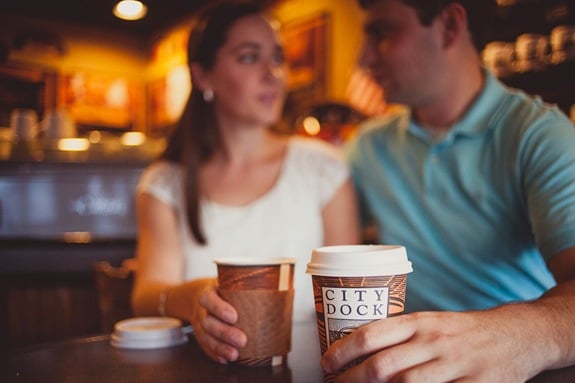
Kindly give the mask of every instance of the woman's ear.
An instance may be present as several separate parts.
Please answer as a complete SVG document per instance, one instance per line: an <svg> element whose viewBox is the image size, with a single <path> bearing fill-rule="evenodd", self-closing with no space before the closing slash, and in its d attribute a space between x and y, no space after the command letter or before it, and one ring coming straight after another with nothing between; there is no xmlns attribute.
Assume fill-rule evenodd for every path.
<svg viewBox="0 0 575 383"><path fill-rule="evenodd" d="M211 85L209 79L209 77L206 71L200 64L196 63L190 63L190 73L192 82L198 89L202 91L206 90L211 89Z"/></svg>

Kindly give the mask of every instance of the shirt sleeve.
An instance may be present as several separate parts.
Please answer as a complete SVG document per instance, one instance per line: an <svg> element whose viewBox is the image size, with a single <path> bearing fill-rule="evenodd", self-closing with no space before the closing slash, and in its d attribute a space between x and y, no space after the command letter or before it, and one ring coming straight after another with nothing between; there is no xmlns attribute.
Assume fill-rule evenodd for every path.
<svg viewBox="0 0 575 383"><path fill-rule="evenodd" d="M177 207L182 198L182 173L179 166L165 161L160 161L152 164L143 172L136 189L136 194L146 193L171 206Z"/></svg>
<svg viewBox="0 0 575 383"><path fill-rule="evenodd" d="M556 113L549 113L548 117L540 120L529 128L522 138L519 157L524 177L528 210L537 244L545 259L549 260L553 255L562 250L575 245L575 151L573 147L575 143L575 129L569 121Z"/></svg>
<svg viewBox="0 0 575 383"><path fill-rule="evenodd" d="M321 208L322 208L331 200L342 185L349 179L350 175L349 169L339 148L326 142L317 140L298 138L298 143L300 147L300 156L302 171L308 172L309 176L317 195Z"/></svg>

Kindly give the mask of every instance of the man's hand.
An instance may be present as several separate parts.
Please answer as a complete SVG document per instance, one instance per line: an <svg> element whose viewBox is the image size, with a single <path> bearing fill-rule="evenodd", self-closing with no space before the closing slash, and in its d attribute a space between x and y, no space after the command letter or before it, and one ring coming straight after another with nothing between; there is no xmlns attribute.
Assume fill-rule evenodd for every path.
<svg viewBox="0 0 575 383"><path fill-rule="evenodd" d="M450 382L523 383L541 370L529 356L535 352L538 359L547 349L537 350L536 340L540 334L535 334L539 325L531 325L539 318L527 315L534 313L525 305L509 305L495 310L466 312L423 312L383 319L361 327L350 335L335 342L327 351L322 359L322 368L327 372L337 373L341 368L357 358L366 355L372 355L360 364L341 373L338 377L337 383L408 382Z"/></svg>

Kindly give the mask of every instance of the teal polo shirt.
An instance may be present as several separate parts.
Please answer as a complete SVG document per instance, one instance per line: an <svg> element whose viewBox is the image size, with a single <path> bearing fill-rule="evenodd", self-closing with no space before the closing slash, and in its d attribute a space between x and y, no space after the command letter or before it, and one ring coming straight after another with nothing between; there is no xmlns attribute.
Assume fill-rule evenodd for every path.
<svg viewBox="0 0 575 383"><path fill-rule="evenodd" d="M415 270L408 276L406 303L406 311L484 309L506 302L535 299L556 283L545 265L547 261L561 250L575 245L575 130L569 119L558 109L520 91L507 88L487 71L485 87L472 107L440 140L434 140L424 129L411 119L408 111L366 122L360 133L347 147L347 153L364 218L376 224L380 243L404 245Z"/></svg>

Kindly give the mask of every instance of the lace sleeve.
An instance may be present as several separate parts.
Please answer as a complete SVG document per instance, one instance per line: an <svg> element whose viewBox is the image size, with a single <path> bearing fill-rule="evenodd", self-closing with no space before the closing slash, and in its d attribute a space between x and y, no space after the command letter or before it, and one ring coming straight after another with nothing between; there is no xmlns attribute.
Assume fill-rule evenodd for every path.
<svg viewBox="0 0 575 383"><path fill-rule="evenodd" d="M333 197L342 184L349 179L350 175L349 169L339 148L325 142L317 140L305 139L298 138L300 148L301 152L299 157L302 161L303 168L301 170L309 173L309 180L314 189L321 207L325 206Z"/></svg>
<svg viewBox="0 0 575 383"><path fill-rule="evenodd" d="M178 165L164 161L160 161L152 164L144 170L137 186L136 193L148 193L161 201L171 206L178 206L182 198L182 172Z"/></svg>

